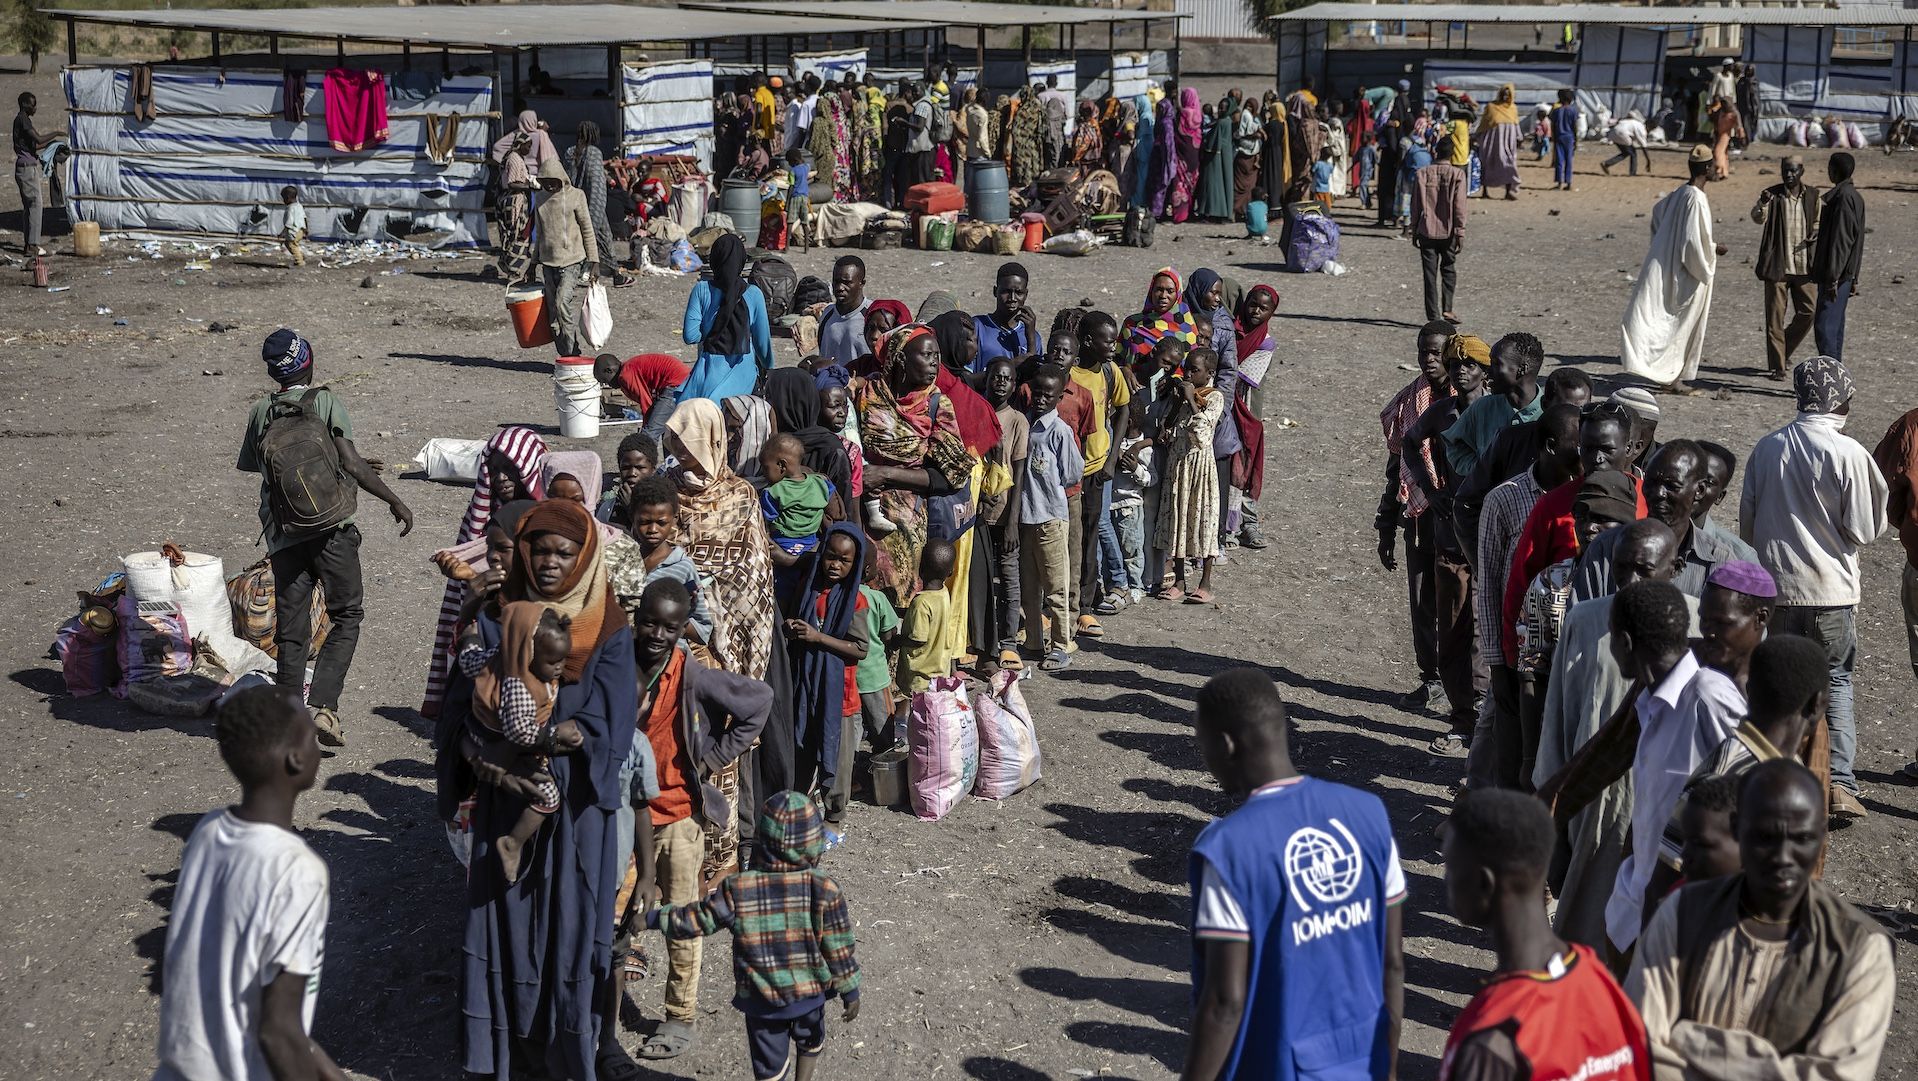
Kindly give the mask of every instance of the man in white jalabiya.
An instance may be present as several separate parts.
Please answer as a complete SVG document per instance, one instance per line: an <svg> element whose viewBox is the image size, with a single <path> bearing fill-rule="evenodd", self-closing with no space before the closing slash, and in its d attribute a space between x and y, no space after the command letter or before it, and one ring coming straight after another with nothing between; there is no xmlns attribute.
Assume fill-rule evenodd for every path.
<svg viewBox="0 0 1918 1081"><path fill-rule="evenodd" d="M1695 147L1689 158L1690 181L1659 201L1651 213L1652 242L1640 270L1637 283L1621 323L1622 340L1621 363L1629 373L1646 378L1671 393L1698 394L1686 381L1696 377L1705 336L1717 259L1728 252L1725 246L1714 242L1711 209L1703 187L1712 177L1711 149Z"/></svg>

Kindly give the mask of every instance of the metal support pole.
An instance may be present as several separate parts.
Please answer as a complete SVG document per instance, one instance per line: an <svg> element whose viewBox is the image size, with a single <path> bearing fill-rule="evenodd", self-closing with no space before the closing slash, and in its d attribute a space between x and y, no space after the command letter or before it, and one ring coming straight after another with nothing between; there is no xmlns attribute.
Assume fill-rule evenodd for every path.
<svg viewBox="0 0 1918 1081"><path fill-rule="evenodd" d="M1021 38L1022 58L1025 65L1029 68L1032 58L1031 29L1028 25L1021 28Z"/></svg>
<svg viewBox="0 0 1918 1081"><path fill-rule="evenodd" d="M280 52L280 46L279 37L276 33L275 35L269 35L269 46L270 54L277 57Z"/></svg>
<svg viewBox="0 0 1918 1081"><path fill-rule="evenodd" d="M345 56L344 37L336 37L336 56L340 66L344 66Z"/></svg>
<svg viewBox="0 0 1918 1081"><path fill-rule="evenodd" d="M620 109L621 91L621 48L618 44L607 47L607 76L608 96L615 103L616 116Z"/></svg>
<svg viewBox="0 0 1918 1081"><path fill-rule="evenodd" d="M77 64L77 36L75 20L70 18L66 20L68 64L72 66Z"/></svg>
<svg viewBox="0 0 1918 1081"><path fill-rule="evenodd" d="M450 47L443 47L441 51L441 71L443 76L449 76L452 72L452 68L450 51Z"/></svg>
<svg viewBox="0 0 1918 1081"><path fill-rule="evenodd" d="M212 58L215 64L220 64L222 61L222 49L221 36L219 32L213 32L210 34L211 44L211 50Z"/></svg>
<svg viewBox="0 0 1918 1081"><path fill-rule="evenodd" d="M984 26L979 26L976 31L975 58L975 65L977 72L974 83L981 89L981 101L984 102L984 84L983 79L985 67L985 43L986 31Z"/></svg>
<svg viewBox="0 0 1918 1081"><path fill-rule="evenodd" d="M1170 66L1172 75L1175 79L1179 77L1181 65L1182 41L1182 25L1183 21L1175 16L1173 19L1175 32L1175 44Z"/></svg>
<svg viewBox="0 0 1918 1081"><path fill-rule="evenodd" d="M410 41L402 41L402 71L411 71L412 67L412 58Z"/></svg>
<svg viewBox="0 0 1918 1081"><path fill-rule="evenodd" d="M1108 42L1107 49L1108 69L1107 78L1109 92L1116 98L1118 94L1116 86L1116 23L1108 21Z"/></svg>

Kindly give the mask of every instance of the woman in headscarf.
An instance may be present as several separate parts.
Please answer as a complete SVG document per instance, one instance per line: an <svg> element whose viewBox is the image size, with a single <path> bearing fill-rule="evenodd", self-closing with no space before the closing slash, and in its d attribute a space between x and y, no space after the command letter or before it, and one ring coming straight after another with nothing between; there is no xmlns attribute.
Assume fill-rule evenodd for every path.
<svg viewBox="0 0 1918 1081"><path fill-rule="evenodd" d="M1169 336L1183 342L1189 347L1199 344L1201 340L1193 317L1181 295L1182 284L1179 274L1169 266L1155 272L1150 282L1142 311L1126 318L1122 328L1122 337L1128 357L1135 364L1147 360L1160 341Z"/></svg>
<svg viewBox="0 0 1918 1081"><path fill-rule="evenodd" d="M1292 165L1284 103L1274 100L1266 104L1261 159L1261 183L1267 193L1267 200L1276 218L1282 216L1282 204L1292 179Z"/></svg>
<svg viewBox="0 0 1918 1081"><path fill-rule="evenodd" d="M792 763L791 688L785 674L783 639L776 641L777 617L768 537L755 488L729 467L727 426L718 404L705 398L682 403L669 422L662 450L678 461L672 476L679 488L679 528L675 541L693 560L713 618L714 634L694 655L710 666L774 684L774 713L762 734L759 748L714 776L714 783L740 813L722 828L709 828L707 867L720 870L737 857L739 820L758 804L740 799L743 780L747 789L772 783L789 788Z"/></svg>
<svg viewBox="0 0 1918 1081"><path fill-rule="evenodd" d="M1242 447L1232 460L1231 477L1232 494L1239 517L1238 540L1244 547L1257 550L1267 546L1259 527L1258 501L1262 495L1264 468L1263 385L1273 362L1276 346L1269 323L1279 304L1279 295L1270 285L1254 286L1237 306L1235 354L1237 362L1237 388L1228 410L1237 427Z"/></svg>
<svg viewBox="0 0 1918 1081"><path fill-rule="evenodd" d="M1104 139L1096 105L1090 101L1080 102L1077 122L1072 139L1071 162L1078 170L1082 178L1091 172L1104 167Z"/></svg>
<svg viewBox="0 0 1918 1081"><path fill-rule="evenodd" d="M681 405L691 398L721 399L751 393L763 371L771 368L774 360L765 300L759 289L746 281L746 250L738 234L727 232L713 245L708 274L693 286L683 318L683 341L699 346L697 360L678 397Z"/></svg>
<svg viewBox="0 0 1918 1081"><path fill-rule="evenodd" d="M1243 447L1231 406L1238 396L1237 329L1232 313L1225 303L1223 278L1207 267L1193 271L1184 293L1185 306L1191 311L1200 345L1210 348L1217 357L1213 385L1215 390L1224 396L1225 408L1213 431L1213 446L1218 472L1218 529L1221 545L1225 547L1237 532L1237 521L1231 496L1232 460Z"/></svg>
<svg viewBox="0 0 1918 1081"><path fill-rule="evenodd" d="M1226 104L1222 102L1218 119L1212 122L1212 130L1206 133L1198 169L1199 181L1192 203L1192 216L1203 221L1230 221L1232 217L1232 142L1238 126L1239 115L1237 110L1223 111Z"/></svg>
<svg viewBox="0 0 1918 1081"><path fill-rule="evenodd" d="M767 380L765 394L778 432L795 435L805 447L804 463L808 469L824 475L840 494L844 506L849 510L853 508L856 494L853 490L850 461L839 436L820 425L820 398L815 375L794 368L772 371Z"/></svg>
<svg viewBox="0 0 1918 1081"><path fill-rule="evenodd" d="M957 300L951 292L943 290L934 290L928 294L919 307L912 321L930 326L935 319L948 312L958 310Z"/></svg>
<svg viewBox="0 0 1918 1081"><path fill-rule="evenodd" d="M571 498L592 510L598 506L604 483L603 462L598 453L587 451L548 452L541 468L541 485L547 498ZM565 478L571 478L572 485L567 484Z"/></svg>
<svg viewBox="0 0 1918 1081"><path fill-rule="evenodd" d="M470 1075L507 1076L516 1060L529 1060L562 1077L598 1076L598 1034L617 1023L611 966L616 897L628 854L620 850L615 810L630 797L618 782L635 737L638 691L632 632L608 586L599 531L584 506L554 499L529 510L519 526L513 566L501 590L502 601L535 601L569 618L572 641L551 715L555 724L571 721L583 739L578 748L549 755L546 767L561 793L561 804L521 859L521 880L508 884L492 851L492 839L507 834L527 804L522 787L503 777L498 785L477 781L513 764L521 749L505 741L483 745L462 734L443 743L439 812L449 822L470 793L473 846L467 877L467 909L461 989L463 1068ZM472 681L461 674L448 704L464 723L471 711ZM498 626L482 616L463 635L476 643L498 642Z"/></svg>
<svg viewBox="0 0 1918 1081"><path fill-rule="evenodd" d="M1014 188L1022 189L1036 182L1045 167L1044 151L1047 127L1046 108L1027 88L1020 91L1018 106L1011 119L1008 138L1010 146L1009 166L1011 183Z"/></svg>
<svg viewBox="0 0 1918 1081"><path fill-rule="evenodd" d="M1119 183L1121 196L1129 203L1132 189L1131 177L1132 144L1137 123L1136 105L1131 101L1108 96L1102 124L1105 147L1105 165Z"/></svg>
<svg viewBox="0 0 1918 1081"><path fill-rule="evenodd" d="M529 428L513 426L501 429L488 440L481 454L478 479L455 538L455 546L463 546L482 539L497 507L518 500L536 500L544 498L542 469L549 450L543 440ZM467 593L464 582L449 580L444 590L430 659L425 698L420 710L422 717L436 718L453 665L452 647L456 622Z"/></svg>
<svg viewBox="0 0 1918 1081"><path fill-rule="evenodd" d="M938 315L932 322L942 361L935 385L937 392L952 403L961 439L973 462L965 483L968 493L967 505L976 508L980 502L984 457L1000 443L1003 432L995 410L966 380L978 353L977 330L971 315L955 310ZM955 548L954 568L948 583L952 597L947 614L954 641L969 642L968 654L976 655L997 643L989 622L991 552L981 558L976 539L983 535L975 526L953 541Z"/></svg>
<svg viewBox="0 0 1918 1081"><path fill-rule="evenodd" d="M509 288L534 280L539 266L534 257L532 199L537 184L524 156L530 151L531 141L521 133L514 133L512 142L502 159L495 214L500 239L497 270Z"/></svg>
<svg viewBox="0 0 1918 1081"><path fill-rule="evenodd" d="M1203 157L1204 119L1203 108L1197 91L1189 86L1180 89L1178 118L1173 146L1174 150L1172 189L1168 199L1167 212L1173 222L1183 222L1191 216L1198 188Z"/></svg>
<svg viewBox="0 0 1918 1081"><path fill-rule="evenodd" d="M536 174L540 165L549 159L557 160L559 156L547 132L542 129L536 113L529 109L518 114L515 130L506 133L492 144L488 156L496 163L503 162L506 153L523 137L529 147L522 152L529 169Z"/></svg>
<svg viewBox="0 0 1918 1081"><path fill-rule="evenodd" d="M1154 174L1152 166L1156 141L1156 124L1153 107L1148 96L1143 94L1135 97L1133 103L1136 115L1135 133L1130 152L1130 178L1122 173L1121 178L1129 193L1131 206L1150 210L1152 203Z"/></svg>
<svg viewBox="0 0 1918 1081"><path fill-rule="evenodd" d="M764 480L759 459L764 444L774 431L770 404L759 396L747 394L729 397L720 402L727 429L729 466L736 474L749 480Z"/></svg>
<svg viewBox="0 0 1918 1081"><path fill-rule="evenodd" d="M599 259L598 273L616 288L624 288L636 284L637 279L620 268L614 256L613 235L607 212L608 183L604 156L598 145L599 131L597 124L590 120L582 120L578 126L576 142L567 159L569 181L585 195L588 212L592 222Z"/></svg>
<svg viewBox="0 0 1918 1081"><path fill-rule="evenodd" d="M1517 161L1520 139L1520 119L1515 100L1515 86L1507 82L1500 88L1493 102L1488 105L1476 136L1476 149L1480 158L1483 193L1488 199L1495 188L1503 189L1506 200L1516 199L1520 183Z"/></svg>
<svg viewBox="0 0 1918 1081"><path fill-rule="evenodd" d="M934 394L941 365L938 341L932 328L916 322L895 330L885 341L884 371L880 377L863 381L854 396L861 418L861 441L867 462L864 475L867 499L877 498L881 515L895 527L880 538L874 556L879 587L898 608L905 609L918 590L918 568L928 529L927 497L952 494L968 481L974 461L963 443L952 397Z"/></svg>

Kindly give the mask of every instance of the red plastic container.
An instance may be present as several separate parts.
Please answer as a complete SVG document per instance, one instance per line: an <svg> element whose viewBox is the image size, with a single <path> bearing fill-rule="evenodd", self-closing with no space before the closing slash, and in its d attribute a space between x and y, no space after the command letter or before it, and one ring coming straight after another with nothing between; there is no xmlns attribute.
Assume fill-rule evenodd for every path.
<svg viewBox="0 0 1918 1081"><path fill-rule="evenodd" d="M1041 220L1028 222L1025 227L1025 234L1023 250L1027 252L1042 252L1046 231L1045 223Z"/></svg>
<svg viewBox="0 0 1918 1081"><path fill-rule="evenodd" d="M529 349L551 344L554 340L547 313L543 291L529 290L519 290L506 293L506 305L520 348Z"/></svg>
<svg viewBox="0 0 1918 1081"><path fill-rule="evenodd" d="M905 206L908 211L924 214L936 214L963 210L965 206L965 195L955 184L940 182L929 182L909 187L905 200Z"/></svg>

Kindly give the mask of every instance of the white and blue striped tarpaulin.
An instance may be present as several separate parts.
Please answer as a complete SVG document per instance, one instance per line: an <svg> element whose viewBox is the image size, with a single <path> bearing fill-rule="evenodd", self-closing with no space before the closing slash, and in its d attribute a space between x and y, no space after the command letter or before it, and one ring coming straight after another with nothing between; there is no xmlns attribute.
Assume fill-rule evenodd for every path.
<svg viewBox="0 0 1918 1081"><path fill-rule="evenodd" d="M1045 85L1048 77L1056 78L1058 88L1077 99L1077 76L1076 61L1069 58L1061 60L1035 61L1027 65L1027 78L1030 85ZM1076 129L1077 109L1073 108L1067 111L1065 132L1069 137Z"/></svg>
<svg viewBox="0 0 1918 1081"><path fill-rule="evenodd" d="M815 53L794 53L790 59L791 74L797 80L809 73L817 74L822 82L838 82L848 73L862 78L867 68L867 51L863 48Z"/></svg>
<svg viewBox="0 0 1918 1081"><path fill-rule="evenodd" d="M1747 28L1742 57L1757 66L1761 117L1754 138L1783 142L1795 118L1832 118L1856 124L1868 140L1879 140L1892 117L1918 115L1918 51L1908 42L1895 42L1891 64L1884 66L1836 61L1831 58L1836 31L1831 27L1757 26Z"/></svg>
<svg viewBox="0 0 1918 1081"><path fill-rule="evenodd" d="M62 74L69 110L68 187L76 219L97 222L103 233L141 235L185 234L275 239L284 228L283 187L295 187L307 212L309 237L322 243L413 238L444 248L487 245L485 210L493 89L491 78L424 76L412 73L389 91L389 138L379 145L357 152L338 152L327 137L322 72L305 76L299 120L284 120L283 72L155 67L152 78L154 120L134 120L130 72L112 68L70 68ZM451 160L441 165L427 158L428 118L456 126Z"/></svg>
<svg viewBox="0 0 1918 1081"><path fill-rule="evenodd" d="M702 169L711 169L714 140L713 92L713 63L708 59L691 59L622 66L622 108L621 155L628 157L651 154L691 155L697 158Z"/></svg>

